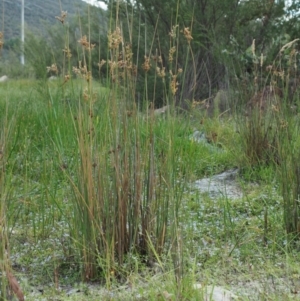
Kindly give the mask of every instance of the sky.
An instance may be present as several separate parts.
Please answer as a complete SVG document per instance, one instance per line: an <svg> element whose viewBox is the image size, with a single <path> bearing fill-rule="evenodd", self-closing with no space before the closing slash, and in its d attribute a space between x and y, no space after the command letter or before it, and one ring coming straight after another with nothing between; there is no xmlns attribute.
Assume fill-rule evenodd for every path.
<svg viewBox="0 0 300 301"><path fill-rule="evenodd" d="M103 2L95 0L82 0L85 2L89 3L89 4L97 6L102 8L105 9L107 8L105 4Z"/></svg>

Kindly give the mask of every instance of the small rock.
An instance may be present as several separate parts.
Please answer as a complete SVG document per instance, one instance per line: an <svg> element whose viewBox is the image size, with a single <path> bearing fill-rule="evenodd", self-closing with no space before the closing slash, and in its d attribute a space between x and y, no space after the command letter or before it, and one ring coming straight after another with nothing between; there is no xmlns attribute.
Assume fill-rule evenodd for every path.
<svg viewBox="0 0 300 301"><path fill-rule="evenodd" d="M158 116L163 115L169 110L170 110L170 106L168 105L164 106L162 108L156 109L154 111L154 116Z"/></svg>
<svg viewBox="0 0 300 301"><path fill-rule="evenodd" d="M238 174L238 169L231 169L219 174L209 177L198 180L195 183L195 188L199 190L200 192L204 193L208 193L212 199L216 199L220 197L226 197L230 199L238 199L243 197L243 192L236 178Z"/></svg>
<svg viewBox="0 0 300 301"><path fill-rule="evenodd" d="M193 141L199 143L204 142L202 143L207 143L207 139L205 133L199 131L195 131L189 138Z"/></svg>
<svg viewBox="0 0 300 301"><path fill-rule="evenodd" d="M8 80L8 76L4 75L1 77L0 78L0 82L6 82Z"/></svg>
<svg viewBox="0 0 300 301"><path fill-rule="evenodd" d="M82 291L78 288L72 288L70 289L66 292L67 296L73 295L74 294L79 293Z"/></svg>
<svg viewBox="0 0 300 301"><path fill-rule="evenodd" d="M199 283L197 283L193 285L194 289L199 289L203 290L204 295L203 296L205 301L209 301L207 300L214 301L229 301L238 300L238 296L232 293L232 292L221 287L215 286L203 286Z"/></svg>

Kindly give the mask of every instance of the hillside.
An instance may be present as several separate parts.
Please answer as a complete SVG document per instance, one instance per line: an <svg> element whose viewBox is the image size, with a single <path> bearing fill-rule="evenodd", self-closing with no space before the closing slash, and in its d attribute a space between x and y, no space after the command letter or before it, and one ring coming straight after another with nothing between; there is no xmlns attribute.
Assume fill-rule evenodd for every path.
<svg viewBox="0 0 300 301"><path fill-rule="evenodd" d="M59 0L55 1L51 0L25 0L25 22L26 30L29 30L35 33L44 35L46 32L46 24L53 24L57 21L54 16L60 16L60 11L67 11L69 20L76 15L84 13L87 9L88 5L86 2L79 0ZM21 0L0 0L0 31L4 32L4 37L6 42L12 39L19 39L20 35L21 13Z"/></svg>

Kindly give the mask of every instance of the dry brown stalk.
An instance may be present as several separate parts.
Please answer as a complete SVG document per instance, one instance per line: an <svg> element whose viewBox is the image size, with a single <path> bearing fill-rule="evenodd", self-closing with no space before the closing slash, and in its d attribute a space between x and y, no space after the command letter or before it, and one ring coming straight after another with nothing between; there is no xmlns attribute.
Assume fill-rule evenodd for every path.
<svg viewBox="0 0 300 301"><path fill-rule="evenodd" d="M8 278L8 283L10 288L14 293L17 297L19 301L24 301L24 295L19 284L17 280L9 268L7 268L6 272L7 280Z"/></svg>
<svg viewBox="0 0 300 301"><path fill-rule="evenodd" d="M3 34L4 33L0 32L0 51L2 49L4 44L3 39Z"/></svg>

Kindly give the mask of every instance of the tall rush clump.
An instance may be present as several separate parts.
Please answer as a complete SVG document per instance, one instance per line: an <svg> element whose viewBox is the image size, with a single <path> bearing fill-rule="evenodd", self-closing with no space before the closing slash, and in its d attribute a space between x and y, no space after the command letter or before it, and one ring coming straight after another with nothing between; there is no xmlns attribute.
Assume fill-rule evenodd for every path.
<svg viewBox="0 0 300 301"><path fill-rule="evenodd" d="M299 88L297 60L298 54L296 45L299 39L297 39L282 46L275 60L269 66L264 66L263 53L260 58L255 55L255 39L252 45L252 52L254 64L254 86L255 94L247 104L247 113L243 120L241 131L244 143L245 155L246 159L251 167L263 167L267 165L272 165L277 172L277 179L281 194L283 198L283 218L286 231L290 239L299 238L300 226L299 198L300 196L300 166L299 162L300 155L299 148L300 144L299 135L299 120L297 113L299 102L297 95ZM258 71L259 65L261 69L261 77ZM268 76L264 77L264 67Z"/></svg>
<svg viewBox="0 0 300 301"><path fill-rule="evenodd" d="M299 134L299 112L298 114L299 102L298 96L299 88L299 80L297 79L299 72L297 64L299 54L297 50L297 45L299 38L284 45L280 51L280 62L278 65L286 67L281 69L280 75L285 84L283 108L278 133L279 142L278 146L279 150L279 161L278 170L279 180L283 202L283 213L285 229L289 239L292 241L299 239L300 227L300 154L299 149L300 145Z"/></svg>
<svg viewBox="0 0 300 301"><path fill-rule="evenodd" d="M246 112L241 112L239 116L240 120L239 124L243 139L242 138L245 154L246 164L253 168L270 164L273 164L276 157L277 148L276 144L278 113L279 115L278 103L280 103L280 96L276 93L277 89L277 83L269 78L271 74L267 74L268 78L264 78L265 73L264 58L263 53L259 58L256 54L255 45L255 40L253 40L251 48L254 74L253 75L253 91L250 92L250 97L246 102ZM270 85L265 84L270 80Z"/></svg>
<svg viewBox="0 0 300 301"><path fill-rule="evenodd" d="M88 280L105 277L108 286L114 277L121 275L122 265L130 260L131 254L138 255L144 263L150 264L161 259L162 255L171 255L175 264L176 280L180 279L182 244L178 227L178 213L185 182L183 164L180 159L181 153L180 143L176 144L174 139L176 124L172 111L178 85L177 81L182 70L170 72L170 88L165 90L169 107L164 118L156 117L153 102L148 103L147 92L143 100L149 108L146 113L141 113L136 104L136 78L138 74L138 67L133 62L131 44L125 41L120 25L116 19L114 29L108 33L108 54L106 60L101 59L98 65L100 69L107 63L108 71L106 80L109 84L108 93L101 95L94 89L90 63L94 46L86 34L78 41L82 49L82 59L77 66L72 68L74 73L81 78L85 88L76 100L77 104L76 109L70 107L70 115L73 121L72 125L75 133L72 144L78 149L74 152L75 171L67 168L61 168L72 187L72 194L69 198L73 212L68 212L70 231L75 250L80 254L83 279ZM162 61L146 55L140 72L153 71L151 64L159 61L159 67L154 70L163 81L166 74ZM71 74L65 71L63 89L73 81ZM64 46L67 59L71 57L68 46ZM63 150L60 144L56 149Z"/></svg>

